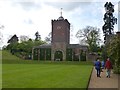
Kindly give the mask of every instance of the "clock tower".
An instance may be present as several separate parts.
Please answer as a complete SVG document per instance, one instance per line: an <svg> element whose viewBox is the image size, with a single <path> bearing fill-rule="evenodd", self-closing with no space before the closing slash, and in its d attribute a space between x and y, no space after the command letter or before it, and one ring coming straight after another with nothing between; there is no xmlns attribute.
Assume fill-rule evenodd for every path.
<svg viewBox="0 0 120 90"><path fill-rule="evenodd" d="M52 27L52 50L51 51L52 55L51 59L54 60L65 60L66 58L66 48L70 41L70 24L66 18L65 20L62 16L62 12L61 10L61 15L57 20L53 20L51 21ZM59 58L60 57L62 58Z"/></svg>
<svg viewBox="0 0 120 90"><path fill-rule="evenodd" d="M64 19L62 15L62 8L61 10L61 14L59 18L55 20L56 19L52 20L51 21L52 30L51 34L52 32L51 39L52 37L51 44L44 44L37 46L33 47L32 52L32 59L35 60L45 60L60 61L86 61L89 57L88 58L89 54L87 54L88 50L88 46L84 45L76 44L70 44L70 24L67 19ZM82 57L84 58L81 58Z"/></svg>

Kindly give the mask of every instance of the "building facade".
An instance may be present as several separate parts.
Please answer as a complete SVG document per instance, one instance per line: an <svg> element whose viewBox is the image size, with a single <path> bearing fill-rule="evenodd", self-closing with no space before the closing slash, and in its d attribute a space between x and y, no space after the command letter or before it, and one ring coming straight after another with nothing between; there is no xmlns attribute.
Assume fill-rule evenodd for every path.
<svg viewBox="0 0 120 90"><path fill-rule="evenodd" d="M45 60L60 61L82 61L80 60L85 61L87 58L87 53L88 49L87 46L83 45L75 44L70 44L70 24L68 20L63 18L62 15L56 20L51 20L52 30L52 39L51 44L45 44L38 46L33 47L32 54L33 60Z"/></svg>

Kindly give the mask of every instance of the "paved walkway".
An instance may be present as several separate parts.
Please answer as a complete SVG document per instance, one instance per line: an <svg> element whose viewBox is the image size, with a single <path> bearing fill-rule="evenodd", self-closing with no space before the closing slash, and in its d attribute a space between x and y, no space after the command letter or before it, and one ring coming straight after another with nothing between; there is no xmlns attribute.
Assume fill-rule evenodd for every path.
<svg viewBox="0 0 120 90"><path fill-rule="evenodd" d="M106 78L106 72L104 69L103 72L101 74L101 78L100 78L96 76L96 72L95 67L92 72L91 78L89 83L88 90L94 90L92 89L97 90L97 89L102 90L100 89L109 90L120 90L120 86L119 88L120 84L119 86L120 83L117 81L120 81L120 76L119 76L115 74L114 75L112 71L111 73L111 77L110 78ZM118 89L115 89L116 88Z"/></svg>

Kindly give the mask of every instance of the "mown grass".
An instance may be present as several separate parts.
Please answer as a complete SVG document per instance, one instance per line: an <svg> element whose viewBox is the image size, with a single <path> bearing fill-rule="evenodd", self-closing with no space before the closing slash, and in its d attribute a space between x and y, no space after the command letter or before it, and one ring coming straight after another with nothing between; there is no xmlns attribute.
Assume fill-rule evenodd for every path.
<svg viewBox="0 0 120 90"><path fill-rule="evenodd" d="M0 89L2 89L2 51L0 49Z"/></svg>
<svg viewBox="0 0 120 90"><path fill-rule="evenodd" d="M90 75L92 68L92 67L91 63L87 62L57 62L45 61L47 62L41 61L36 61L22 60L16 57L5 51L3 53L3 57L2 62L3 60L2 71L2 87L5 88L87 88L87 86ZM5 57L6 56L8 57Z"/></svg>

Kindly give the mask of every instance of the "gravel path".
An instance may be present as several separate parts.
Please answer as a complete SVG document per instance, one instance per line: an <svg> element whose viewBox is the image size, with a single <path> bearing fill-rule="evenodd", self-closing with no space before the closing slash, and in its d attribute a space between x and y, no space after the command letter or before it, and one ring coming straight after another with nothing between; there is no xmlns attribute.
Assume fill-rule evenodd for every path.
<svg viewBox="0 0 120 90"><path fill-rule="evenodd" d="M106 78L106 70L103 70L103 72L101 72L101 78L100 78L96 76L96 72L95 67L92 72L91 78L89 83L88 90L99 90L97 89L102 90L120 90L120 84L119 86L120 82L119 84L120 79L120 75L114 74L112 71L111 73L111 77L110 78Z"/></svg>

